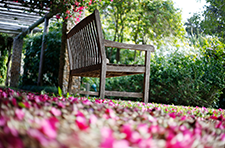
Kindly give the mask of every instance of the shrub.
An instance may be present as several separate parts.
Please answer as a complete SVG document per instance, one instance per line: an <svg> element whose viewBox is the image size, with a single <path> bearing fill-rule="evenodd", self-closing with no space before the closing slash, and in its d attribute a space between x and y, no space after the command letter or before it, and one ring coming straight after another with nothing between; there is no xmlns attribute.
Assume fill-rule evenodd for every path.
<svg viewBox="0 0 225 148"><path fill-rule="evenodd" d="M3 83L6 77L7 68L6 66L8 53L7 52L7 46L8 46L10 45L7 45L11 43L8 43L8 39L12 37L8 37L8 35L6 34L0 34L0 84Z"/></svg>
<svg viewBox="0 0 225 148"><path fill-rule="evenodd" d="M151 60L151 68L150 91L150 102L154 102L161 103L170 104L198 106L213 107L218 107L219 97L221 94L224 87L225 89L225 80L224 57L224 47L225 45L215 38L212 39L202 38L200 42L195 46L199 48L194 52L188 54L184 52L180 51L169 52L165 55L154 53ZM106 90L123 91L129 91L138 92L143 90L143 75L135 75L131 76L119 77L114 78L110 78L106 79ZM143 59L138 62L143 64ZM94 84L94 81L90 82Z"/></svg>
<svg viewBox="0 0 225 148"><path fill-rule="evenodd" d="M43 85L50 86L57 86L58 80L59 57L60 52L61 38L61 27L59 23L57 23L51 26L50 26L48 34L46 36L46 47L44 55L43 72ZM24 73L22 77L22 81L21 85L36 85L37 83L39 68L40 57L42 38L42 34L35 34L34 36L30 36L26 39L25 44L25 50L26 50L24 62Z"/></svg>

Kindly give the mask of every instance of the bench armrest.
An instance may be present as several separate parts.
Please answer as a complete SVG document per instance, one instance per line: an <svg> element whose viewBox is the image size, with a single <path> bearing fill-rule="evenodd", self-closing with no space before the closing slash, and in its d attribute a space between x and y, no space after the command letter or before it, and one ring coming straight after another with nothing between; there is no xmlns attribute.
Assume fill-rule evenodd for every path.
<svg viewBox="0 0 225 148"><path fill-rule="evenodd" d="M107 40L104 40L104 43L105 47L111 47L123 49L129 49L136 50L145 51L149 51L154 52L155 48L154 50L154 46L150 45L145 45L129 44L116 42Z"/></svg>

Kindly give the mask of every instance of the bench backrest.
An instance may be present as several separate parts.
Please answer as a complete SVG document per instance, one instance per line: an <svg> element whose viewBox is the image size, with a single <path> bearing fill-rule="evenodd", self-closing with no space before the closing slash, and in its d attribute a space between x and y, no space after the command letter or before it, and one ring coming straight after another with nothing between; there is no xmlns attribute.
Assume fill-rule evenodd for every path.
<svg viewBox="0 0 225 148"><path fill-rule="evenodd" d="M100 11L96 10L92 14L85 18L75 26L71 29L67 35L67 39L68 51L70 66L70 70L81 68L94 65L101 64L102 60L106 59L104 46L103 37L100 19L99 12Z"/></svg>

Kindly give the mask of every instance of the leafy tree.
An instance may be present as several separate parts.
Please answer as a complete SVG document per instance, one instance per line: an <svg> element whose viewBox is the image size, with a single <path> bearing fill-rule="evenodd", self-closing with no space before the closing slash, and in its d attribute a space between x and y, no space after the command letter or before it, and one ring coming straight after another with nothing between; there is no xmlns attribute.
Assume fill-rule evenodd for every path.
<svg viewBox="0 0 225 148"><path fill-rule="evenodd" d="M223 38L224 41L225 33L225 0L207 0L205 1L211 5L207 6L206 5L206 10L204 12L203 17L204 15L204 19L201 23L203 29L205 34L213 35L217 35L219 37Z"/></svg>
<svg viewBox="0 0 225 148"><path fill-rule="evenodd" d="M122 42L131 42L137 44L151 44L153 43L160 46L163 42L163 39L167 37L182 37L184 34L184 30L181 21L181 14L178 10L174 8L174 3L170 0L162 1L164 0L151 0L153 1L145 0L130 0L126 1L118 0L114 0L113 3L107 2L99 2L89 7L88 9L91 13L96 8L100 10L103 24L105 38L115 41ZM115 52L112 48L108 48L106 52L107 56L112 63L115 58L117 62L124 62L123 57L127 57L126 60L132 60L136 59L136 52L132 51L128 52L122 51L121 56L119 58L120 48ZM141 53L137 54L141 56Z"/></svg>
<svg viewBox="0 0 225 148"><path fill-rule="evenodd" d="M187 34L188 32L188 35L192 37L195 36L198 38L199 36L203 31L202 27L201 26L201 18L200 14L196 13L194 13L194 15L188 19L187 18L187 22L184 24Z"/></svg>

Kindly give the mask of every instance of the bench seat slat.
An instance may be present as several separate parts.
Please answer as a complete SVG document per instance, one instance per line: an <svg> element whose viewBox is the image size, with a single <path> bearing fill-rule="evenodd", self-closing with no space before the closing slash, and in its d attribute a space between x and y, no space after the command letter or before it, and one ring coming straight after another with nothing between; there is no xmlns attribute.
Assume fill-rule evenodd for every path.
<svg viewBox="0 0 225 148"><path fill-rule="evenodd" d="M105 94L105 96L110 96L125 97L131 97L136 98L140 98L144 95L142 93L132 92L126 92L112 91L107 91L106 89ZM99 92L89 91L80 91L77 93L81 94L92 95L98 96L99 94Z"/></svg>

